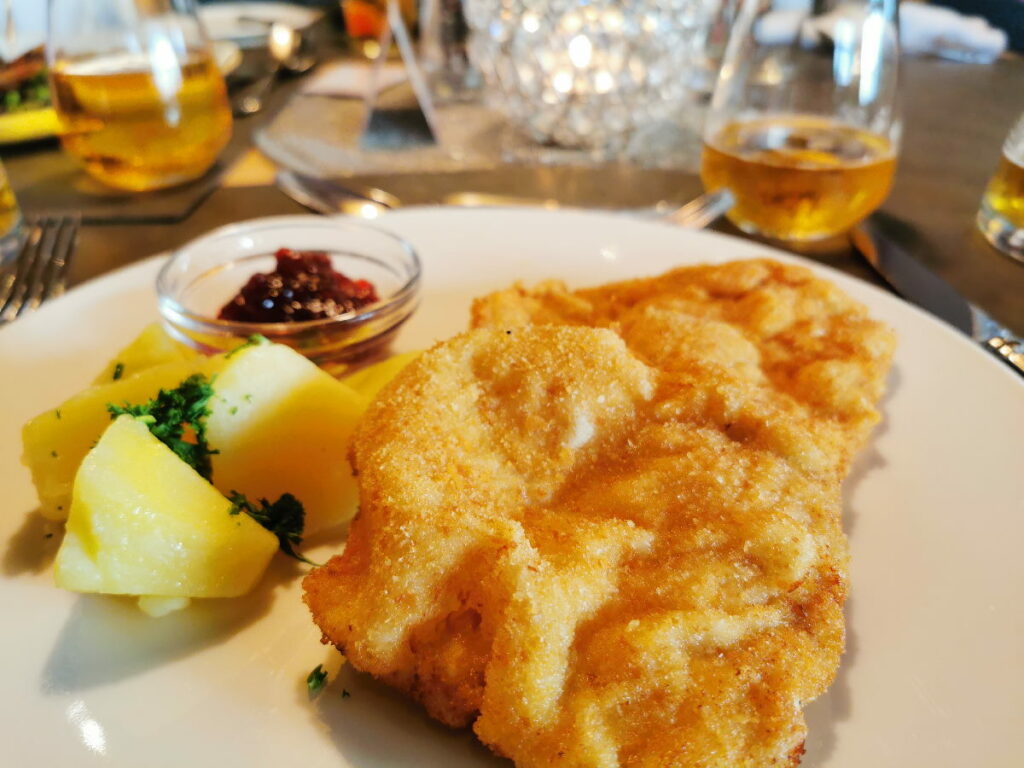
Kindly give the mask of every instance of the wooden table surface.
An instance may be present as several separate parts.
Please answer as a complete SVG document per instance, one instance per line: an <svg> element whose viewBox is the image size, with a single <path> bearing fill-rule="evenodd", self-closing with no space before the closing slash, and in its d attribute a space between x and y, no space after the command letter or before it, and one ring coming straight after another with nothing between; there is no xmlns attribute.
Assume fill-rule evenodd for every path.
<svg viewBox="0 0 1024 768"><path fill-rule="evenodd" d="M926 245L915 255L1017 334L1024 335L1024 266L994 251L978 232L974 218L984 187L998 160L1003 139L1024 106L1024 59L1002 60L992 65L972 65L925 59L907 59L902 71L904 134L894 190L882 209L912 226ZM122 223L83 226L69 282L78 283L123 265L178 246L218 225L260 216L304 211L271 186L217 188L179 223ZM57 173L67 173L67 161L52 144L2 154L16 192L25 200L34 200L32 189ZM809 256L877 283L877 279L854 253L844 249ZM250 145L252 131L273 113L237 122L232 152L237 157ZM690 173L660 174L658 184L670 185L685 196L700 192L699 180ZM417 179L419 201L439 200L447 190L440 186L444 180ZM522 170L510 169L506 175L510 192L521 192ZM278 105L289 97L294 85L275 94ZM730 232L728 224L715 227ZM396 177L395 184L410 181Z"/></svg>

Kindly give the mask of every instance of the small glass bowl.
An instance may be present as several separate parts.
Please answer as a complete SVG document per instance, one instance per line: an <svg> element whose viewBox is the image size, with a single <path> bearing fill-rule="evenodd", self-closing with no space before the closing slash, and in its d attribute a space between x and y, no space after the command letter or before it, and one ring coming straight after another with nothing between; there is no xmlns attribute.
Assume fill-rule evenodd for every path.
<svg viewBox="0 0 1024 768"><path fill-rule="evenodd" d="M409 243L376 227L354 221L310 216L281 216L248 221L219 228L177 250L160 270L157 280L159 306L166 330L172 337L193 348L208 354L228 351L255 333L275 342L288 345L317 364L331 369L366 361L383 354L398 328L416 309L421 272L419 257ZM380 301L355 311L328 318L298 322L256 323L221 320L217 315L254 273L269 273L276 268L274 253L280 248L328 252L334 268L353 279L367 279L376 286Z"/></svg>

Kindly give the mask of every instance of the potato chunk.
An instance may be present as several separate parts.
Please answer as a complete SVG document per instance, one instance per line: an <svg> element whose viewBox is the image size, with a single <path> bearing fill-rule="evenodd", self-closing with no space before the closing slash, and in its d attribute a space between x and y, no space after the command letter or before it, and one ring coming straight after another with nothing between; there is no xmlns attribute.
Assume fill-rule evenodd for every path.
<svg viewBox="0 0 1024 768"><path fill-rule="evenodd" d="M73 498L65 536L56 559L55 576L57 586L74 591L171 597L233 597L247 592L256 584L279 545L275 536L244 514L230 514L231 503L152 434L144 424L129 416L119 416L85 458L75 480Z"/></svg>
<svg viewBox="0 0 1024 768"><path fill-rule="evenodd" d="M367 367L341 380L343 383L353 388L365 397L368 402L372 401L383 388L403 369L423 353L419 351L414 351L396 355L373 365Z"/></svg>
<svg viewBox="0 0 1024 768"><path fill-rule="evenodd" d="M144 328L127 346L120 350L93 381L95 385L105 384L131 376L149 368L167 363L199 358L199 353L175 341L168 336L159 322L154 322Z"/></svg>
<svg viewBox="0 0 1024 768"><path fill-rule="evenodd" d="M67 518L75 475L84 457L111 423L106 404L142 403L154 398L162 388L174 388L190 375L199 372L211 377L224 363L223 357L183 360L148 368L132 376L84 390L55 408L44 412L27 423L22 431L23 449L22 462L29 467L39 497L41 513L47 518L60 520Z"/></svg>
<svg viewBox="0 0 1024 768"><path fill-rule="evenodd" d="M253 501L259 498L275 499L289 492L305 505L305 534L336 526L353 517L357 502L357 489L346 454L352 429L365 409L366 399L291 349L281 345L264 344L245 348L230 355L215 381L206 433L210 447L220 452L212 457L214 485L225 494L237 489Z"/></svg>

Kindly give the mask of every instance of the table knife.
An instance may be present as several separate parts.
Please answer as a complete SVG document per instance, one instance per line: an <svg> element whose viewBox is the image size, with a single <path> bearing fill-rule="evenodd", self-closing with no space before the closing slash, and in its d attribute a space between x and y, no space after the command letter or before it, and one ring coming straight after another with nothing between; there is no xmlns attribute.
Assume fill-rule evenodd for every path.
<svg viewBox="0 0 1024 768"><path fill-rule="evenodd" d="M963 332L1008 364L1019 373L1024 375L1024 342L982 310L970 303L951 286L914 257L910 250L919 240L910 228L897 220L882 214L877 214L850 233L852 245L887 283L905 298Z"/></svg>

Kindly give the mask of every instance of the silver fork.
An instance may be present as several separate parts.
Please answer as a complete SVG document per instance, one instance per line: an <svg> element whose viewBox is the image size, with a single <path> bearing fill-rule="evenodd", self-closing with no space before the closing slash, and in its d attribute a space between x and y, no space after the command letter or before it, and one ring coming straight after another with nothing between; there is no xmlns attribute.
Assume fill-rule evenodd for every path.
<svg viewBox="0 0 1024 768"><path fill-rule="evenodd" d="M78 214L66 215L48 215L26 218L26 232L22 247L8 273L0 278L0 326L36 308L44 301L63 292L68 267L75 249L80 218Z"/></svg>

